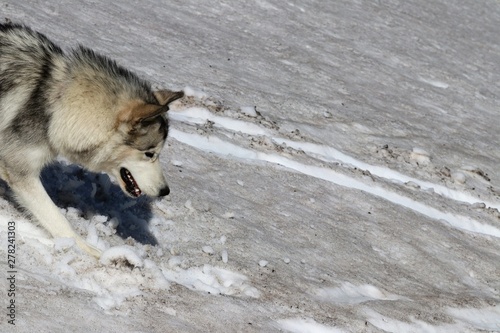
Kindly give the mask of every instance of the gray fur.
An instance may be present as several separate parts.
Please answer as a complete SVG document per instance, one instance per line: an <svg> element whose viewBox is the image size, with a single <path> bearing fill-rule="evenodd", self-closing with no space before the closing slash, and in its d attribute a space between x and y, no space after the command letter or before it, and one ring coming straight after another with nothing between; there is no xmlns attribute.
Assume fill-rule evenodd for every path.
<svg viewBox="0 0 500 333"><path fill-rule="evenodd" d="M0 24L0 175L12 188L21 204L28 208L44 227L55 236L75 238L79 246L97 257L100 252L88 244L73 232L69 224L48 198L39 180L40 170L59 154L92 171L109 173L114 176L125 193L136 197L142 193L152 196L162 196L169 192L158 159L168 133L168 123L163 114L168 110L168 104L184 94L167 91L152 92L150 84L113 61L82 46L66 53L43 35L24 26L13 24ZM124 178L124 168L128 174Z"/></svg>

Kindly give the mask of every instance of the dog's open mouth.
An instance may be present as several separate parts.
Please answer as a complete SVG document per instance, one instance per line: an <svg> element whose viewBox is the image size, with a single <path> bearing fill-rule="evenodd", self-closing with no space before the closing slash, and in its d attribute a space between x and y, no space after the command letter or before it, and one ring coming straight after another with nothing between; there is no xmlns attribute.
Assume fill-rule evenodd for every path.
<svg viewBox="0 0 500 333"><path fill-rule="evenodd" d="M126 190L130 195L134 197L138 197L141 195L141 191L135 180L130 172L130 171L125 168L121 168L120 170L120 174L123 181L124 181Z"/></svg>

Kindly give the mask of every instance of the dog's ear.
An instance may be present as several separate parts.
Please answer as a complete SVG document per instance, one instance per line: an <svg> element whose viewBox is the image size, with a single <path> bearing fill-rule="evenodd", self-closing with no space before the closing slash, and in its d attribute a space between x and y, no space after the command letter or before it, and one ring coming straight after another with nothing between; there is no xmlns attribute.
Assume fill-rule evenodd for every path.
<svg viewBox="0 0 500 333"><path fill-rule="evenodd" d="M167 90L154 91L154 95L160 104L161 105L153 104L146 104L140 101L132 101L123 109L118 114L118 123L123 123L128 124L129 128L138 128L139 125L145 125L156 117L168 111L169 109L168 104L184 96L183 91L175 92Z"/></svg>
<svg viewBox="0 0 500 333"><path fill-rule="evenodd" d="M142 124L144 124L156 117L168 111L168 105L163 106L154 104L145 104L142 102L136 101L132 102L121 111L118 115L117 124L125 124L127 129L136 128Z"/></svg>
<svg viewBox="0 0 500 333"><path fill-rule="evenodd" d="M146 119L150 119L168 111L168 106L165 106L153 104L147 104L136 101L132 102L126 107L118 114L118 122L123 123L127 123L131 125L134 125Z"/></svg>
<svg viewBox="0 0 500 333"><path fill-rule="evenodd" d="M183 97L184 96L184 92L180 91L176 92L168 90L160 90L153 92L153 93L155 97L158 101L160 105L164 106L169 104L174 101Z"/></svg>
<svg viewBox="0 0 500 333"><path fill-rule="evenodd" d="M162 114L167 112L169 110L168 105L159 106L152 104L147 104L136 107L132 112L132 118L130 122L134 125L141 123L145 123L154 118Z"/></svg>

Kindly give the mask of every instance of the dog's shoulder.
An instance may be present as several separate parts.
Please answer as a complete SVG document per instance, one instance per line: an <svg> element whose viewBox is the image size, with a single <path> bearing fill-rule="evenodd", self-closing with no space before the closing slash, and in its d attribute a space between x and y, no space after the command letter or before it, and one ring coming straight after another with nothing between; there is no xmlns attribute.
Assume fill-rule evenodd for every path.
<svg viewBox="0 0 500 333"><path fill-rule="evenodd" d="M37 53L49 55L56 54L62 55L63 51L60 47L42 33L38 32L23 24L17 23L0 23L0 38L2 41L0 45L4 52L14 52L17 50L27 53Z"/></svg>

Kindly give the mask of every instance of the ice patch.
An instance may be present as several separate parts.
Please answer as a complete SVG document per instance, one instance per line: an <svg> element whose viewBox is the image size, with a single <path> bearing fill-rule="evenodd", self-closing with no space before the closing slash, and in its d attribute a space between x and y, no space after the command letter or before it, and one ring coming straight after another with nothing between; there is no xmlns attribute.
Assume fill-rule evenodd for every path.
<svg viewBox="0 0 500 333"><path fill-rule="evenodd" d="M168 114L170 119L183 122L187 122L197 124L205 124L208 120L214 123L214 127L224 128L232 131L255 135L267 135L269 134L267 130L252 123L212 114L210 111L204 108L194 107L179 111L170 110Z"/></svg>
<svg viewBox="0 0 500 333"><path fill-rule="evenodd" d="M423 321L412 318L409 318L409 322L405 322L381 315L373 310L367 309L364 312L367 317L367 321L371 324L384 332L397 333L403 332L424 333L439 333L460 332L464 332L464 328L462 325L454 324L448 324L436 326Z"/></svg>
<svg viewBox="0 0 500 333"><path fill-rule="evenodd" d="M163 270L163 273L166 279L184 286L190 289L195 290L202 291L217 295L219 294L237 296L243 296L257 298L260 296L260 292L256 288L249 285L247 277L241 274L233 272L206 264L202 267L193 267L186 270L178 268L174 270Z"/></svg>
<svg viewBox="0 0 500 333"><path fill-rule="evenodd" d="M171 164L172 162L172 166L173 165L177 167L182 167L183 165L184 164L180 161L176 160L172 160Z"/></svg>
<svg viewBox="0 0 500 333"><path fill-rule="evenodd" d="M242 106L240 109L242 113L250 117L257 117L257 114L255 106Z"/></svg>
<svg viewBox="0 0 500 333"><path fill-rule="evenodd" d="M261 267L265 267L267 266L269 262L266 260L260 260L259 262L259 266Z"/></svg>
<svg viewBox="0 0 500 333"><path fill-rule="evenodd" d="M235 213L233 212L227 212L222 215L222 216L227 219L233 219L235 217Z"/></svg>
<svg viewBox="0 0 500 333"><path fill-rule="evenodd" d="M312 319L304 319L299 318L295 319L285 319L277 321L280 326L280 328L288 332L297 333L343 333L344 331L339 329L330 327L319 323Z"/></svg>
<svg viewBox="0 0 500 333"><path fill-rule="evenodd" d="M323 301L339 304L356 304L374 300L398 300L403 298L399 296L387 293L372 285L367 284L356 286L348 282L337 288L326 288L317 290L315 293L318 298Z"/></svg>
<svg viewBox="0 0 500 333"><path fill-rule="evenodd" d="M500 331L500 306L493 307L478 309L470 309L464 308L460 309L454 308L448 308L447 313L452 316L459 320L468 324L479 330L492 331Z"/></svg>
<svg viewBox="0 0 500 333"><path fill-rule="evenodd" d="M227 263L228 261L228 253L227 249L223 249L221 252L221 258L223 262L223 263Z"/></svg>
<svg viewBox="0 0 500 333"><path fill-rule="evenodd" d="M202 249L203 252L209 255L213 255L215 251L214 250L212 247L207 245L208 246L203 246Z"/></svg>
<svg viewBox="0 0 500 333"><path fill-rule="evenodd" d="M420 81L426 83L435 87L443 89L447 89L449 86L450 85L446 83L441 81L429 79L419 78Z"/></svg>

